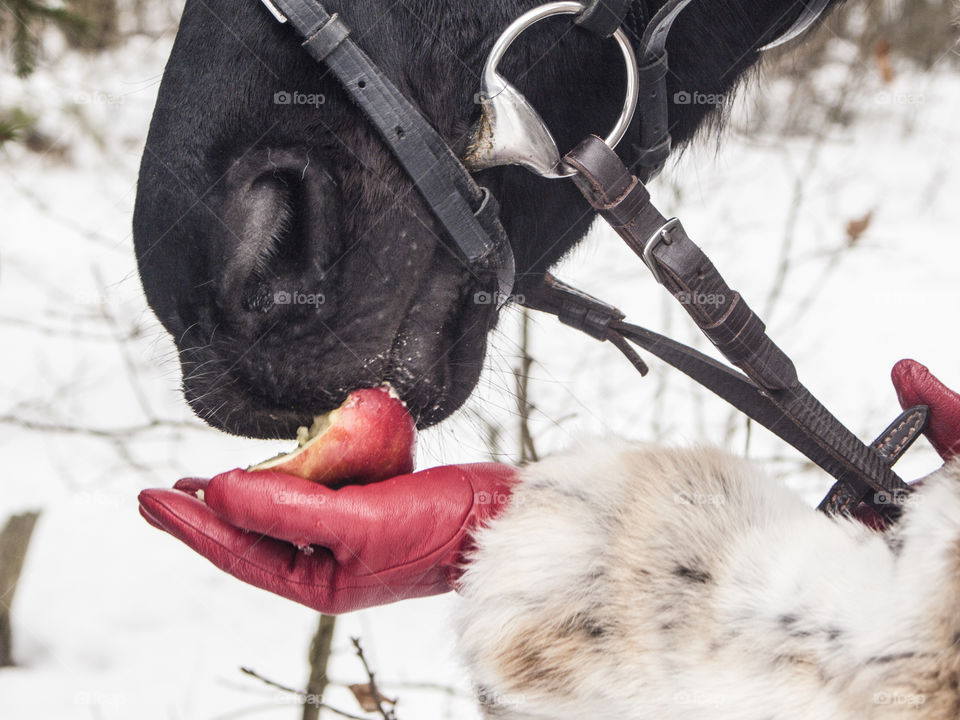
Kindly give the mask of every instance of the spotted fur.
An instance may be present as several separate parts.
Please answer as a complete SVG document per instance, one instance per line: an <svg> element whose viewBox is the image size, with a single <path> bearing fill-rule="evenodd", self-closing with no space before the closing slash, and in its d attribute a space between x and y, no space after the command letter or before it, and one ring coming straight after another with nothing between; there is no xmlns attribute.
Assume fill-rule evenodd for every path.
<svg viewBox="0 0 960 720"><path fill-rule="evenodd" d="M957 720L960 709L960 463L949 466L930 479L906 509L901 526L888 538L851 521L830 519L811 510L800 498L750 464L714 449L677 450L605 444L527 468L509 511L482 533L463 582L458 624L462 654L479 689L485 717L511 719L728 720L901 720Z"/></svg>

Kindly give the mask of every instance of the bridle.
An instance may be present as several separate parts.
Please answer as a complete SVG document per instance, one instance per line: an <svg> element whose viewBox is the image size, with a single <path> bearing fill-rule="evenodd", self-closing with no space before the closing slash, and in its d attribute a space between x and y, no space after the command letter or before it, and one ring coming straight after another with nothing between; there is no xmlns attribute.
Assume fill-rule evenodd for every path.
<svg viewBox="0 0 960 720"><path fill-rule="evenodd" d="M317 0L262 0L276 19L292 25L304 40L302 46L317 62L325 64L382 137L399 163L413 180L418 190L457 248L465 264L478 277L489 278L498 297L509 297L515 278L514 258L509 241L499 219L499 206L492 194L478 185L441 136L377 65L350 37L350 31L338 15L328 13Z"/></svg>
<svg viewBox="0 0 960 720"><path fill-rule="evenodd" d="M520 165L545 178L571 178L588 201L646 264L658 282L680 300L695 323L739 372L671 339L627 322L620 311L547 275L524 289L523 305L558 317L562 322L619 348L643 375L648 369L631 345L644 349L691 377L804 454L838 481L819 509L832 514L851 513L864 502L889 521L895 519L910 488L891 469L926 427L928 408L919 406L905 412L869 446L838 421L800 382L793 361L768 337L764 323L726 282L676 218L666 219L653 205L645 184L661 171L671 151L666 80L669 69L666 42L675 21L692 0L669 0L652 18L641 18L644 28L637 52L622 26L629 13L644 13L645 3L632 0L555 1L529 11L512 23L495 44L481 79L482 118L462 162L432 126L351 37L349 29L337 14L329 14L318 0L261 0L278 21L290 23L302 38L305 51L328 68L383 138L439 221L466 267L504 303L512 294L516 274L511 246L499 220L497 200L473 179L470 172L505 165ZM554 15L572 15L582 29L619 43L627 69L627 92L620 118L605 140L592 135L562 158L548 127L523 95L498 72L499 61L511 44L531 25ZM830 0L803 0L801 14L779 38L760 49L766 50L794 39L819 19ZM633 149L637 160L629 169L614 152L639 110L640 138Z"/></svg>

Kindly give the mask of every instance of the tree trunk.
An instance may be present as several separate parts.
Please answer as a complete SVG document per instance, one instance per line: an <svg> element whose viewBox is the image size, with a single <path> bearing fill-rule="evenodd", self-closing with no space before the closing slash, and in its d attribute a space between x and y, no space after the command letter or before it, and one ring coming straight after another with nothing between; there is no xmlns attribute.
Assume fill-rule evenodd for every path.
<svg viewBox="0 0 960 720"><path fill-rule="evenodd" d="M335 617L322 615L315 635L312 641L309 654L310 668L310 675L306 689L307 696L303 706L302 720L317 720L320 715L320 703L323 698L323 694L328 683L327 670L335 628Z"/></svg>
<svg viewBox="0 0 960 720"><path fill-rule="evenodd" d="M31 512L11 517L0 534L0 667L14 666L13 657L11 611L16 591L28 548L39 513Z"/></svg>

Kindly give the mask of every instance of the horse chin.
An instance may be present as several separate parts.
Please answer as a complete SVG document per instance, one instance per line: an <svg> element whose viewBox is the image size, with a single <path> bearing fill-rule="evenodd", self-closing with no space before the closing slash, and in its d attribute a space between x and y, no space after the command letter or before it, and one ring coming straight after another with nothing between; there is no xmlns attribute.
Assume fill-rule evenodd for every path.
<svg viewBox="0 0 960 720"><path fill-rule="evenodd" d="M426 275L422 292L400 320L394 337L379 337L372 346L344 331L334 337L325 331L313 341L288 336L281 328L254 344L222 336L215 342L202 342L190 333L181 338L180 356L184 395L195 414L209 425L233 435L266 439L295 438L298 428L310 424L313 418L337 408L352 391L388 383L394 387L422 430L455 414L475 388L483 365L487 334L496 322L497 313L484 294L465 291L462 278ZM344 352L343 347L354 347L354 352Z"/></svg>
<svg viewBox="0 0 960 720"><path fill-rule="evenodd" d="M484 293L472 293L460 303L456 310L441 320L435 316L425 323L417 308L407 316L397 335L391 354L387 378L407 404L421 429L434 425L448 418L462 406L476 386L483 368L488 333L496 323L497 310L485 300L489 297ZM436 313L437 306L427 307L429 313Z"/></svg>

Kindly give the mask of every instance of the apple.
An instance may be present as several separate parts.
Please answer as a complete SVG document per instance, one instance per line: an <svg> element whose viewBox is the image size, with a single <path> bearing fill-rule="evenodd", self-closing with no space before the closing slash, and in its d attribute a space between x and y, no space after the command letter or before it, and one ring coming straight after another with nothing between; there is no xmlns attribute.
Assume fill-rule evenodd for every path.
<svg viewBox="0 0 960 720"><path fill-rule="evenodd" d="M410 473L414 470L416 442L416 425L406 407L392 387L385 385L377 388L358 390L351 393L340 407L325 415L317 417L310 428L302 427L298 432L298 446L295 450L250 467L250 472L271 471L292 475L325 485L367 484Z"/></svg>

